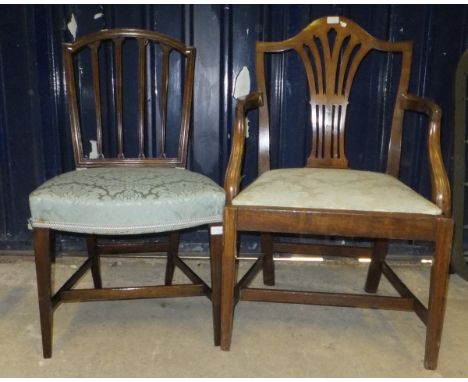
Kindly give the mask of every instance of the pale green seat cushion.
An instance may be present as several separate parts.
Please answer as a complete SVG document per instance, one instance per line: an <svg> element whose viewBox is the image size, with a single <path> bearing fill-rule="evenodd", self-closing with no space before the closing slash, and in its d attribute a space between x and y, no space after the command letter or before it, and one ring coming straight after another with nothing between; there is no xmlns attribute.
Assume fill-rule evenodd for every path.
<svg viewBox="0 0 468 382"><path fill-rule="evenodd" d="M205 224L222 222L225 194L223 189L206 176L183 169L171 168L112 168L97 168L78 170L62 174L47 181L29 195L31 215L30 224L33 228L40 227L79 233L104 234L131 234L152 233L187 228Z"/></svg>
<svg viewBox="0 0 468 382"><path fill-rule="evenodd" d="M439 215L443 212L436 205L413 190L394 177L383 173L343 169L299 168L268 170L236 196L232 201L233 205L265 206L360 211L406 213L416 213L432 215Z"/></svg>

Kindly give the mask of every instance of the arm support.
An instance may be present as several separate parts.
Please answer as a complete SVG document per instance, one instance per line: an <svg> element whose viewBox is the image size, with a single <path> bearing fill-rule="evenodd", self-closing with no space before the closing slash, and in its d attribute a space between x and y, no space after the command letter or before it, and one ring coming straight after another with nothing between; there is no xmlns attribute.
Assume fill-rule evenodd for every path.
<svg viewBox="0 0 468 382"><path fill-rule="evenodd" d="M237 195L239 188L241 176L241 167L244 154L245 138L245 118L248 111L259 107L263 105L263 101L262 94L258 92L253 92L244 98L239 100L236 107L235 121L234 128L231 152L226 173L224 188L226 193L226 204L230 205L233 198Z"/></svg>
<svg viewBox="0 0 468 382"><path fill-rule="evenodd" d="M440 132L441 110L439 106L430 100L409 94L402 94L400 106L404 110L413 111L426 114L429 120L428 127L428 135L427 144L429 164L429 170L431 178L432 200L442 211L444 216L451 217L451 199L450 186L445 167L443 162L440 145Z"/></svg>

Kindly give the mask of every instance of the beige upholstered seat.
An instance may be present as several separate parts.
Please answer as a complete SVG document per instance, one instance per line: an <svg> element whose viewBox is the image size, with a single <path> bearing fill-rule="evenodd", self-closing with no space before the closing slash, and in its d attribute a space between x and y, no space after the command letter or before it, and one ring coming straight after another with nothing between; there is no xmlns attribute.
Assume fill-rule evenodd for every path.
<svg viewBox="0 0 468 382"><path fill-rule="evenodd" d="M238 205L284 207L365 211L384 212L417 213L432 215L440 215L441 211L437 206L417 193L397 179L390 175L367 171L312 168L291 168L267 171L233 199L232 204Z"/></svg>

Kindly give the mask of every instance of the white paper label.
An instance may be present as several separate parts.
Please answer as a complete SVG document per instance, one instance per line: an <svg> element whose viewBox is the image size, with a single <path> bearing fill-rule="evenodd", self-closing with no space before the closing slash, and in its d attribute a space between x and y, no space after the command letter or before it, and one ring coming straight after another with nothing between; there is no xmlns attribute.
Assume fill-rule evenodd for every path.
<svg viewBox="0 0 468 382"><path fill-rule="evenodd" d="M222 235L223 233L223 226L212 226L210 229L211 236L212 235Z"/></svg>

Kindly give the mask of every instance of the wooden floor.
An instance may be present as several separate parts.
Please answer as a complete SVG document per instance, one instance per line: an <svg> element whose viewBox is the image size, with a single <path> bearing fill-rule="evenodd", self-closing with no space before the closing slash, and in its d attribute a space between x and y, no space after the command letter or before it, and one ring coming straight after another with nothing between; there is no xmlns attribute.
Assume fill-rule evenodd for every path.
<svg viewBox="0 0 468 382"><path fill-rule="evenodd" d="M0 377L283 377L468 377L468 283L455 275L451 275L446 323L443 336L438 370L434 372L423 369L424 326L413 313L363 309L242 302L237 305L231 352L223 352L213 346L210 302L204 297L157 300L94 302L61 305L56 312L54 322L54 351L52 360L42 359L34 268L32 256L0 256ZM347 259L344 263L328 262L323 263L277 262L277 287L303 289L311 288L340 292L362 292L367 266ZM159 259L139 259L114 258L103 260L103 284L115 286L134 280L136 285L164 279L163 261ZM424 302L429 266L404 263L393 267ZM57 283L72 273L83 259L76 257L58 257L55 273ZM208 262L204 260L188 260L205 280L209 282ZM383 282L381 292L394 293L388 283ZM250 265L250 261L241 261L240 273ZM90 280L86 278L79 283L83 288L90 284ZM176 274L177 281L184 282L183 275ZM260 282L259 276L252 285Z"/></svg>

